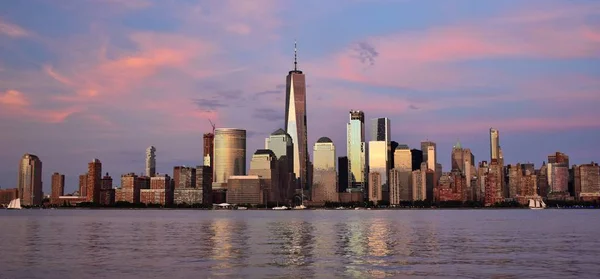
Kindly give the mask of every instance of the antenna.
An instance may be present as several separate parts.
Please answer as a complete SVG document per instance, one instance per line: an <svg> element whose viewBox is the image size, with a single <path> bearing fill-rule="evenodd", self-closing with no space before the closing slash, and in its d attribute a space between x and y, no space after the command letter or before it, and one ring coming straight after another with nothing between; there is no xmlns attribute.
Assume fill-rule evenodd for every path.
<svg viewBox="0 0 600 279"><path fill-rule="evenodd" d="M214 136L215 130L216 125L210 120L212 119L208 119L209 122L212 127L212 133Z"/></svg>
<svg viewBox="0 0 600 279"><path fill-rule="evenodd" d="M294 44L294 71L297 71L297 43L295 39Z"/></svg>

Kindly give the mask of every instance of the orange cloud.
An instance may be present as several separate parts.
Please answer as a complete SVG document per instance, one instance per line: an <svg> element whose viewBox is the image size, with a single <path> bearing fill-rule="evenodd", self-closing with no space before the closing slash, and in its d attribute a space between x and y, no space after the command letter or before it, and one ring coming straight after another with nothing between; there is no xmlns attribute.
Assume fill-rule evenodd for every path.
<svg viewBox="0 0 600 279"><path fill-rule="evenodd" d="M14 90L8 90L0 95L0 104L5 106L14 107L21 107L28 106L29 102L21 92Z"/></svg>
<svg viewBox="0 0 600 279"><path fill-rule="evenodd" d="M24 37L29 36L29 32L17 25L8 22L0 18L0 35L5 35L11 37Z"/></svg>

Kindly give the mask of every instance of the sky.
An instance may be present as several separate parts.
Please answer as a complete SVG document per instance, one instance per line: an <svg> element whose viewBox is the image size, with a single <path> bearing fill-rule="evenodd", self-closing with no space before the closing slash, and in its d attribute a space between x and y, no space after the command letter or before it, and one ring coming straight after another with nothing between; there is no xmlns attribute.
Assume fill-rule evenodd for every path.
<svg viewBox="0 0 600 279"><path fill-rule="evenodd" d="M300 1L176 0L33 0L25 1L0 1L0 188L15 188L19 161L25 152L38 155L43 163L44 192L49 194L52 172L66 174L66 193L77 189L78 175L87 172L87 163L97 157L118 186L120 174L144 172L145 149L152 144L157 148L157 172L171 174L174 165L202 165L202 134L212 130L209 119L219 127L243 128L248 131L247 158L264 145L264 139L273 131L284 127L285 77L293 67L294 40L298 41L298 66L306 75L309 149L322 135L333 139L338 156L346 156L346 126L349 110L363 110L370 130L370 118L387 117L391 120L392 140L420 149L420 142L428 139L437 143L439 162L448 170L451 150L457 140L473 151L476 161L489 160L489 127L497 128L506 163L533 162L538 168L551 152L566 152L572 165L600 160L600 0L504 0L492 1L470 0L308 0Z"/></svg>

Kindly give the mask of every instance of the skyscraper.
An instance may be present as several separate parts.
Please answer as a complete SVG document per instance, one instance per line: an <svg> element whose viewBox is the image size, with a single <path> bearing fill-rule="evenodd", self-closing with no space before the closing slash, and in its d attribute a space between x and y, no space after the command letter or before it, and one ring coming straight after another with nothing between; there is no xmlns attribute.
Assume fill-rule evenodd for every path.
<svg viewBox="0 0 600 279"><path fill-rule="evenodd" d="M427 163L427 168L435 171L436 170L437 158L437 150L436 145L434 142L426 141L425 142L421 142L421 149L423 153L423 162Z"/></svg>
<svg viewBox="0 0 600 279"><path fill-rule="evenodd" d="M249 176L259 176L262 180L262 190L264 197L264 201L269 202L280 202L281 198L279 182L279 174L277 168L277 158L272 150L266 149L258 149L252 157L250 164Z"/></svg>
<svg viewBox="0 0 600 279"><path fill-rule="evenodd" d="M59 173L55 172L52 176L51 195L51 203L54 204L58 204L59 202L59 197L64 195L65 176Z"/></svg>
<svg viewBox="0 0 600 279"><path fill-rule="evenodd" d="M102 169L102 164L99 159L95 159L88 164L88 170L86 190L87 202L96 203L100 203L100 196Z"/></svg>
<svg viewBox="0 0 600 279"><path fill-rule="evenodd" d="M230 128L219 128L215 130L214 151L214 159L213 176L214 182L219 184L226 183L229 177L230 176L246 174L246 130ZM221 187L221 185L215 185L216 188Z"/></svg>
<svg viewBox="0 0 600 279"><path fill-rule="evenodd" d="M336 157L335 146L329 137L322 137L314 144L313 154L314 162L313 181L312 200L316 202L334 201L338 201L337 177L336 166Z"/></svg>
<svg viewBox="0 0 600 279"><path fill-rule="evenodd" d="M349 171L348 164L348 157L346 156L341 156L343 157L338 157L338 191L341 192L346 192L347 189L349 184L348 181L349 176L348 169Z"/></svg>
<svg viewBox="0 0 600 279"><path fill-rule="evenodd" d="M381 141L390 142L390 120L387 118L375 118L371 120L371 141Z"/></svg>
<svg viewBox="0 0 600 279"><path fill-rule="evenodd" d="M272 150L277 159L277 167L279 180L280 194L280 200L285 201L291 199L294 194L296 189L295 180L295 175L293 172L293 153L294 149L292 139L283 129L278 129L269 136L265 141L265 149Z"/></svg>
<svg viewBox="0 0 600 279"><path fill-rule="evenodd" d="M146 176L151 177L155 176L156 170L156 159L155 155L156 149L154 146L151 146L146 149Z"/></svg>
<svg viewBox="0 0 600 279"><path fill-rule="evenodd" d="M212 133L205 133L203 136L203 150L204 162L204 166L213 166L214 154L213 155L214 149L214 134Z"/></svg>
<svg viewBox="0 0 600 279"><path fill-rule="evenodd" d="M402 201L407 201L412 200L412 161L413 157L410 148L404 144L399 144L394 153L394 167L390 172L389 184L390 190L390 204L398 204Z"/></svg>
<svg viewBox="0 0 600 279"><path fill-rule="evenodd" d="M356 111L352 110L349 112L350 116L350 120L347 126L347 153L348 157L349 179L350 188L354 191L363 191L365 187L366 172L366 159L365 155L366 153L365 138L364 115L363 111Z"/></svg>
<svg viewBox="0 0 600 279"><path fill-rule="evenodd" d="M30 154L24 154L20 162L19 168L18 185L18 194L22 205L41 205L43 192L42 194L42 162L36 155Z"/></svg>
<svg viewBox="0 0 600 279"><path fill-rule="evenodd" d="M387 177L389 171L387 158L388 154L388 143L384 141L369 141L369 176L376 175L369 179L369 200L376 202L384 199L384 192L388 191L387 185L388 181Z"/></svg>
<svg viewBox="0 0 600 279"><path fill-rule="evenodd" d="M490 128L490 161L494 159L499 160L500 158L500 150L499 137L499 133L498 129Z"/></svg>
<svg viewBox="0 0 600 279"><path fill-rule="evenodd" d="M286 78L286 99L285 122L285 131L292 137L293 147L293 160L294 172L298 178L301 189L307 189L308 173L307 175L308 163L307 128L306 103L306 91L305 76L302 71L297 69L296 46L294 49L294 70L290 71Z"/></svg>

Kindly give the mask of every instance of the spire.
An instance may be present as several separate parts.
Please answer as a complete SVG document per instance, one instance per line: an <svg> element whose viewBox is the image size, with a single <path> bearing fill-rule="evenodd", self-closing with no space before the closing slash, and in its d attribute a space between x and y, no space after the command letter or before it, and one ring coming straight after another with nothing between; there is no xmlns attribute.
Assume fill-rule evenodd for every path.
<svg viewBox="0 0 600 279"><path fill-rule="evenodd" d="M297 43L295 39L294 44L294 71L297 71Z"/></svg>
<svg viewBox="0 0 600 279"><path fill-rule="evenodd" d="M457 139L457 142L454 147L456 149L462 149L462 147L459 139Z"/></svg>

